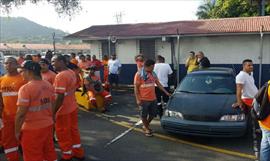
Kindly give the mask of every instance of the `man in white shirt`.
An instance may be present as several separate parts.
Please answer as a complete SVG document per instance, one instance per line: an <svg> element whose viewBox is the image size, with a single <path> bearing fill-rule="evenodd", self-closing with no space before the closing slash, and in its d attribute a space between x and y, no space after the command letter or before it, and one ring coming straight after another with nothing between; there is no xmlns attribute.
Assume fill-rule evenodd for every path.
<svg viewBox="0 0 270 161"><path fill-rule="evenodd" d="M156 74L160 82L164 88L165 88L168 93L169 91L168 80L169 74L170 76L173 72L169 64L165 63L165 58L159 55L157 57L156 63L154 67L154 71ZM169 98L165 93L158 88L156 86L156 93L158 109L158 113L160 117L161 118L163 114L162 102L162 98L165 105L168 102Z"/></svg>
<svg viewBox="0 0 270 161"><path fill-rule="evenodd" d="M109 73L108 80L109 78L109 82L111 86L112 87L115 82L116 87L118 87L119 77L121 65L120 61L117 58L116 60L116 56L114 53L111 57L111 58L108 62Z"/></svg>
<svg viewBox="0 0 270 161"><path fill-rule="evenodd" d="M243 70L236 76L236 84L237 90L236 92L237 102L232 106L236 108L238 107L240 108L247 113L249 112L252 107L252 104L254 97L258 91L257 87L256 87L253 75L253 64L252 60L248 59L246 59L242 62L243 66ZM257 121L253 119L252 123L253 141L253 149L255 153L255 156L258 157L259 152L258 152L260 144L260 136L258 136L259 126Z"/></svg>

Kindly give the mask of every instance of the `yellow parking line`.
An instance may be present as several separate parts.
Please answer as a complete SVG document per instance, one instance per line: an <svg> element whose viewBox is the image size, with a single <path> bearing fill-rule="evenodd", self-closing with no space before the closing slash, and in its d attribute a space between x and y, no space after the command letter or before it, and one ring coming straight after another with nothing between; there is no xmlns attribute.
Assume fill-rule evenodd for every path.
<svg viewBox="0 0 270 161"><path fill-rule="evenodd" d="M203 149L207 150L221 153L234 156L251 159L255 159L257 158L253 155L248 154L234 151L224 149L211 146L204 145L202 144L194 143L192 142L179 139L169 136L164 135L162 134L154 133L154 136L162 139L177 142L183 144L189 145L194 147ZM124 122L120 122L113 120L107 118L101 114L96 114L96 116L107 120L115 124L124 127L129 128L133 127L128 123ZM143 132L143 130L139 128L134 128L134 131L141 132ZM89 112L89 111L83 108L79 108L84 111Z"/></svg>

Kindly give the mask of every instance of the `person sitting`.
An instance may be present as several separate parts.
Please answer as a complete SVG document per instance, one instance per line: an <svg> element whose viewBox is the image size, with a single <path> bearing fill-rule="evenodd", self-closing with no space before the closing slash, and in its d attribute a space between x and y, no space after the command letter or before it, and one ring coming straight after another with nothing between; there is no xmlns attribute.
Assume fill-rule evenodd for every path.
<svg viewBox="0 0 270 161"><path fill-rule="evenodd" d="M87 75L84 79L84 93L87 93L89 97L89 103L90 103L99 109L99 111L104 112L106 111L104 104L105 102L105 104L109 103L112 99L112 98L109 92L103 89L102 82L101 83L100 77L95 75L96 68L95 66L91 66L89 69L90 71L89 75ZM97 95L102 96L100 97L104 98L104 101L101 106L97 101L96 97Z"/></svg>

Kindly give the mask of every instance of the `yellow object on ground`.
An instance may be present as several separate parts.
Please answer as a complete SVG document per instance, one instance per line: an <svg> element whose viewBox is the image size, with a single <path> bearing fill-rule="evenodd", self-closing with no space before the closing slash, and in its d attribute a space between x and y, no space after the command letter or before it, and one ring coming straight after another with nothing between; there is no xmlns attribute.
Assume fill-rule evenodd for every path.
<svg viewBox="0 0 270 161"><path fill-rule="evenodd" d="M98 95L96 95L96 99L97 107L93 105L89 102L89 98L87 94L84 94L82 97L82 92L78 91L76 91L75 94L76 100L79 105L87 109L88 110L92 110L90 109L96 108L100 111L104 110L105 105L104 102L104 98L102 96Z"/></svg>

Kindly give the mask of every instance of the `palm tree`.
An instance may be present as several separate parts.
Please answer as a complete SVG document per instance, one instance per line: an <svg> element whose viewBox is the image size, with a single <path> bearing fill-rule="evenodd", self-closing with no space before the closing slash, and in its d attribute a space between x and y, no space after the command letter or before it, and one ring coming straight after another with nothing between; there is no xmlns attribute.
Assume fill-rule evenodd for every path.
<svg viewBox="0 0 270 161"><path fill-rule="evenodd" d="M199 6L196 15L199 19L207 19L211 18L211 14L215 6L215 0L205 0L205 3Z"/></svg>

